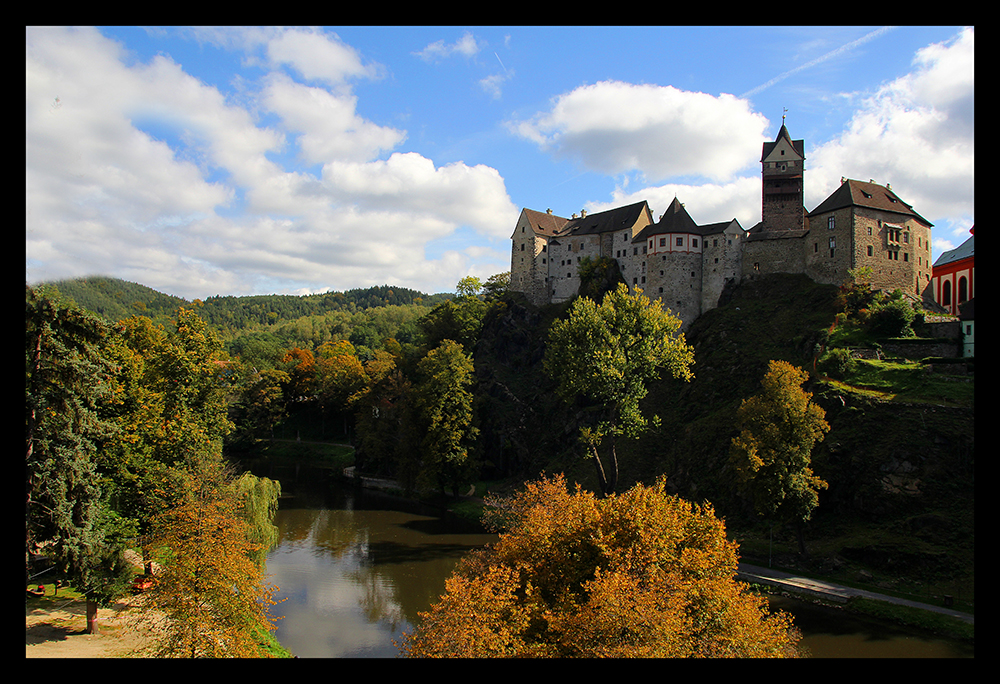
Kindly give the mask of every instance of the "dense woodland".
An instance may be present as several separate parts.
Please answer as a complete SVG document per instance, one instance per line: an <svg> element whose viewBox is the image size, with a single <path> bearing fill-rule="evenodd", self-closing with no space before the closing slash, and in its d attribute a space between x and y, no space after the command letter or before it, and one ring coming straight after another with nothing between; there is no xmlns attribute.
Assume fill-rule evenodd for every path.
<svg viewBox="0 0 1000 684"><path fill-rule="evenodd" d="M854 362L841 348L919 332L921 314L897 295L871 293L864 285L820 286L801 276L761 278L726 292L719 307L697 319L682 340L685 372L642 374L642 382L610 387L602 396L559 375L575 354L586 356L578 341L607 334L594 327L558 347L552 331L574 319L579 301L537 309L506 288L504 273L485 282L464 278L456 295L428 295L392 286L306 296L213 297L188 302L118 279L91 278L28 288L29 463L31 459L31 410L41 411L43 390L32 386L33 319L85 318L96 331L76 341L89 366L71 371L74 383L93 373L108 380L73 398L75 409L96 427L82 436L88 449L119 454L110 461L95 458L75 486L96 477L110 486L88 494L101 512L120 516L122 525L153 526L153 511L173 510L163 499L144 499L151 490L175 504L188 497L209 453L242 458L263 451L283 425L310 426L310 438L352 442L359 473L396 479L409 494L438 492L456 496L482 480L517 485L548 471L607 495L658 480L665 492L693 502L710 502L733 534L745 536L744 553L762 552L753 542L765 529L801 561L829 573L857 563L867 571L971 587L973 572L974 405L971 375L959 383L931 375L919 364ZM761 392L762 381L777 360L789 367L797 398L820 422L788 481L812 482L805 513L793 517L763 514L778 508L757 500L733 451L749 419L741 418L740 405ZM599 303L615 279L597 269L584 288ZM584 315L583 326L599 326L599 307ZM215 492L234 487L214 474ZM198 457L179 446L193 437ZM152 473L169 485L141 484ZM58 334L76 340L74 328L66 324ZM613 459L615 483L605 474ZM32 541L36 549L49 529Z"/></svg>

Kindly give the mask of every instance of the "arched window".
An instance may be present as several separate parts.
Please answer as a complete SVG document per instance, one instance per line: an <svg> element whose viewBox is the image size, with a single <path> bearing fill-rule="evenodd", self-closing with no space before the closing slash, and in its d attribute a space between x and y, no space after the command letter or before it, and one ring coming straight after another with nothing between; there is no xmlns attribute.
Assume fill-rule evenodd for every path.
<svg viewBox="0 0 1000 684"><path fill-rule="evenodd" d="M942 291L942 304L945 306L951 306L951 284L950 280L945 280L943 284Z"/></svg>
<svg viewBox="0 0 1000 684"><path fill-rule="evenodd" d="M958 292L956 304L960 304L967 300L967 280L964 276L959 279L958 288Z"/></svg>

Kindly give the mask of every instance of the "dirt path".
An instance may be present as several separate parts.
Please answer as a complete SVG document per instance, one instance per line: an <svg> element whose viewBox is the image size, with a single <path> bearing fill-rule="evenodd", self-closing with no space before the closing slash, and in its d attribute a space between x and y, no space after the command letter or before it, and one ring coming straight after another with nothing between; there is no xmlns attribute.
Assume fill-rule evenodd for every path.
<svg viewBox="0 0 1000 684"><path fill-rule="evenodd" d="M33 609L26 606L26 658L106 658L127 657L148 644L147 634L136 626L135 599L130 597L120 601L111 607L100 609L98 615L100 634L92 635L86 633L86 603L81 600L71 600L67 603L56 603L51 607Z"/></svg>

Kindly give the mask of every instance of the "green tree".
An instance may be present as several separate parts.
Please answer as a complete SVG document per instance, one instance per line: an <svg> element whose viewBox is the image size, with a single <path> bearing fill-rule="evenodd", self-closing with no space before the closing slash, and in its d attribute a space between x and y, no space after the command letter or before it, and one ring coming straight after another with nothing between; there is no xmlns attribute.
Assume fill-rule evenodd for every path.
<svg viewBox="0 0 1000 684"><path fill-rule="evenodd" d="M115 425L101 414L104 405L111 402L116 392L112 366L100 351L108 332L105 322L34 289L26 287L26 355L25 359L26 439L26 538L25 577L29 577L32 555L44 555L87 596L88 632L96 632L96 608L121 595L131 574L123 560L126 540L134 533L134 523L110 510L107 496L100 486L96 458L99 445L114 434Z"/></svg>
<svg viewBox="0 0 1000 684"><path fill-rule="evenodd" d="M425 342L428 348L435 348L445 340L453 340L462 344L467 350L471 350L477 340L482 327L482 321L490 305L475 297L459 297L454 300L448 300L437 306L418 321L424 334Z"/></svg>
<svg viewBox="0 0 1000 684"><path fill-rule="evenodd" d="M451 340L445 340L418 363L417 372L419 378L416 400L424 436L421 443L424 476L437 481L443 491L445 481L450 483L456 496L463 481L468 479L473 465L469 452L470 444L478 432L473 423L473 396L469 388L473 381L473 363L460 344Z"/></svg>
<svg viewBox="0 0 1000 684"><path fill-rule="evenodd" d="M696 505L666 494L663 480L650 487L637 485L624 494L598 498L578 487L570 494L561 475L528 485L508 500L489 500L500 536L496 544L465 556L446 583L446 592L429 612L421 613L418 630L403 637L401 652L412 657L773 657L797 655L796 642L799 637L786 613L769 613L767 601L736 580L738 545L726 538L724 523L715 516L711 505Z"/></svg>
<svg viewBox="0 0 1000 684"><path fill-rule="evenodd" d="M244 520L248 523L247 537L253 546L249 553L250 557L261 570L263 570L267 553L274 547L278 540L278 529L273 522L278 506L278 502L281 492L280 482L261 477L257 477L248 472L242 474L233 484L235 495L240 504L240 511Z"/></svg>
<svg viewBox="0 0 1000 684"><path fill-rule="evenodd" d="M481 280L477 277L473 276L466 276L459 281L456 287L456 292L459 297L475 297L479 295L483 285Z"/></svg>
<svg viewBox="0 0 1000 684"><path fill-rule="evenodd" d="M616 440L619 436L634 439L650 425L639 406L646 394L648 384L666 370L673 377L688 380L693 377L690 367L694 362L694 353L680 332L681 321L657 302L653 302L640 291L630 294L626 285L621 284L607 294L600 306L587 297L578 298L572 305L567 319L558 320L551 326L544 363L545 370L557 383L558 395L571 402L580 398L589 405L599 407L603 414L594 426L581 429L581 438L595 463L602 493L607 496L616 490L618 475ZM610 442L607 471L598 450L606 439Z"/></svg>
<svg viewBox="0 0 1000 684"><path fill-rule="evenodd" d="M487 301L497 300L509 291L510 281L510 272L508 271L490 276L483 285L482 291Z"/></svg>
<svg viewBox="0 0 1000 684"><path fill-rule="evenodd" d="M809 374L785 361L772 360L763 379L760 393L742 402L737 414L739 433L731 442L730 461L736 470L741 488L759 515L773 521L793 523L797 528L800 552L805 554L803 528L818 504L818 491L827 487L827 483L812 473L811 454L814 445L823 439L831 427L825 420L825 411L810 400L812 395L801 388Z"/></svg>

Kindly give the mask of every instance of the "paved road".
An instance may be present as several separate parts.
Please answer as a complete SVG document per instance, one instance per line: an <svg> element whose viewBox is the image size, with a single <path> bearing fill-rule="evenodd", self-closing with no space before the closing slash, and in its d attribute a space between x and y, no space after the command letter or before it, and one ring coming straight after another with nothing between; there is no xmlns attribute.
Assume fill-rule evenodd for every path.
<svg viewBox="0 0 1000 684"><path fill-rule="evenodd" d="M974 625L974 615L957 611L952 609L889 596L855 588L838 585L825 581L802 577L792 573L740 563L738 567L738 576L742 579L784 588L791 592L812 595L843 603L853 596L859 596L941 613L963 620Z"/></svg>

